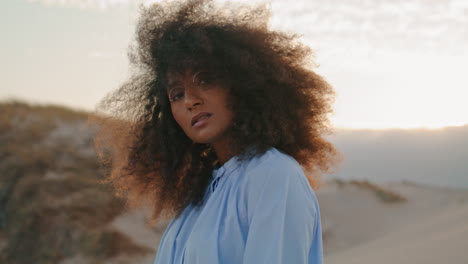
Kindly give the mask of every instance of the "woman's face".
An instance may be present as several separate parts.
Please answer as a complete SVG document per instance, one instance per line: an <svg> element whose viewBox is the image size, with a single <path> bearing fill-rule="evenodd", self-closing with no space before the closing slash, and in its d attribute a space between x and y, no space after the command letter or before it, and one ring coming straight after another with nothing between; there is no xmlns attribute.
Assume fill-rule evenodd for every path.
<svg viewBox="0 0 468 264"><path fill-rule="evenodd" d="M173 116L176 121L190 139L196 143L206 143L214 145L227 142L227 131L233 121L233 111L231 110L229 89L211 72L202 70L200 71L187 70L183 73L168 73L168 88L167 93L170 103Z"/></svg>

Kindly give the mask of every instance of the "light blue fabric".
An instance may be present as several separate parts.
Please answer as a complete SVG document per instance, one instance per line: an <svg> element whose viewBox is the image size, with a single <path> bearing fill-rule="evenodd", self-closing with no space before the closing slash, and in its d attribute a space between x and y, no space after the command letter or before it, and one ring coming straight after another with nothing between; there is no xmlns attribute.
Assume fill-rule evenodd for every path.
<svg viewBox="0 0 468 264"><path fill-rule="evenodd" d="M248 160L241 161L235 156L218 169L213 171L213 179L205 194L203 206L197 208L189 205L178 218L173 219L167 228L161 240L156 259L154 264L313 264L322 263L322 238L319 205L315 194L308 182L300 165L291 157L272 147L265 153Z"/></svg>

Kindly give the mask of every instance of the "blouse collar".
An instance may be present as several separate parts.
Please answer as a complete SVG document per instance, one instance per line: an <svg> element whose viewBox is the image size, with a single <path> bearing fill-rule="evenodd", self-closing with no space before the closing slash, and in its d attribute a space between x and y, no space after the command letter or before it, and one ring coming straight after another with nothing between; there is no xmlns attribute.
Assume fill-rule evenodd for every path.
<svg viewBox="0 0 468 264"><path fill-rule="evenodd" d="M221 166L218 164L215 165L213 172L214 181L219 178L226 174L228 174L230 173L240 165L240 159L239 155L237 155L231 158Z"/></svg>
<svg viewBox="0 0 468 264"><path fill-rule="evenodd" d="M212 175L214 179L212 180L211 185L211 189L213 192L216 188L220 179L225 175L228 175L241 165L241 161L242 163L241 156L242 154L253 151L257 148L253 145L248 147L247 148L245 152L232 157L220 167L219 163L214 166Z"/></svg>

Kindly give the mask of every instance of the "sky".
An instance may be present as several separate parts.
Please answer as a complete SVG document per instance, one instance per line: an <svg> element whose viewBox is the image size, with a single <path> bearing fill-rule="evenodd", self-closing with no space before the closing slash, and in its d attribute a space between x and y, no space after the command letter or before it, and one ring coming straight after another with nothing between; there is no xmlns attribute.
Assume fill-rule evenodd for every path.
<svg viewBox="0 0 468 264"><path fill-rule="evenodd" d="M318 67L316 71L327 79L336 91L335 112L330 116L333 126L340 128L366 128L377 129L400 128L436 128L468 124L468 80L466 71L468 62L468 1L462 0L327 0L291 1L277 0L268 2L272 11L271 28L301 34L303 41L315 51ZM133 40L134 27L138 18L138 0L1 0L0 5L0 27L2 34L0 45L0 100L21 99L36 103L52 103L91 111L101 99L129 77L127 53L127 47Z"/></svg>
<svg viewBox="0 0 468 264"><path fill-rule="evenodd" d="M343 161L333 168L334 172L327 176L346 180L357 179L380 183L387 182L398 182L403 181L443 187L468 189L468 146L468 126L462 126L435 130L421 129L364 130L337 129L334 135L329 139L343 156Z"/></svg>

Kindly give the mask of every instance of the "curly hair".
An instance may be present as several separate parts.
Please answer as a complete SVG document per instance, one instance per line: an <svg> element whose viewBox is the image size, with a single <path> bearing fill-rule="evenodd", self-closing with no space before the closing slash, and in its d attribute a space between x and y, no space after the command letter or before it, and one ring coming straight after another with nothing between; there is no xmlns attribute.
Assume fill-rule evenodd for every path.
<svg viewBox="0 0 468 264"><path fill-rule="evenodd" d="M158 219L162 213L179 214L189 204L200 206L217 156L208 144L194 143L187 137L172 116L170 103L167 97L167 74L194 68L208 68L229 84L233 103L234 121L228 130L237 154L243 159L264 153L269 147L274 147L293 157L302 165L312 187L317 188L320 181L319 175L331 168L336 152L332 144L322 136L330 131L328 116L334 96L333 89L324 79L313 71L313 54L310 48L300 43L297 35L268 30L269 9L264 6L227 5L221 6L205 0L182 1L158 3L142 9L136 32L136 42L129 50L129 57L132 67L132 76L116 91L106 96L96 108L101 117L99 123L100 129L96 139L98 153L109 170L106 179L114 185L121 195L126 196L129 204L136 205L144 201L149 202L153 210L153 220ZM254 152L245 151L251 144L256 146Z"/></svg>

